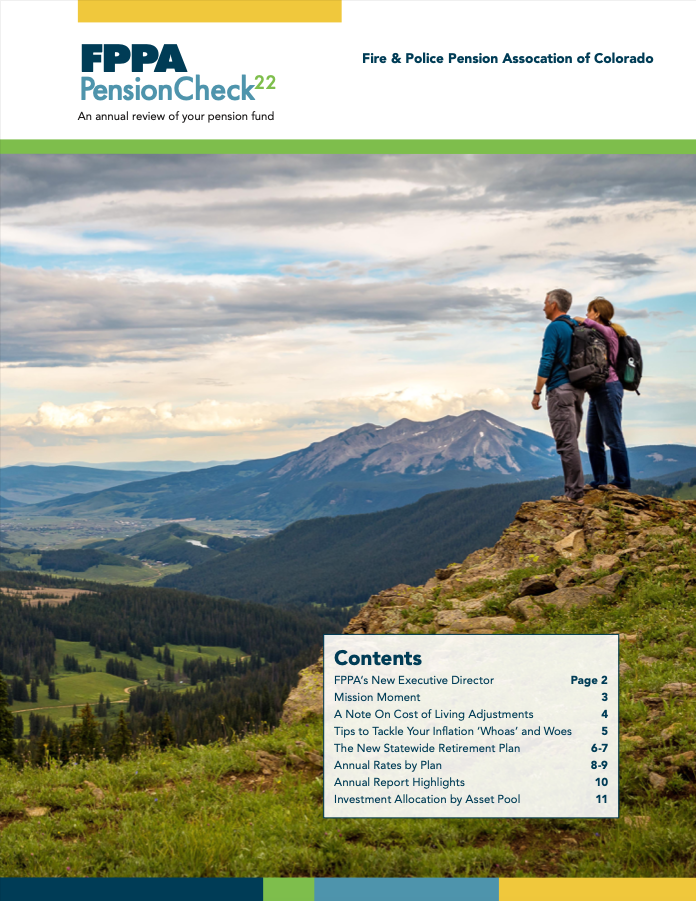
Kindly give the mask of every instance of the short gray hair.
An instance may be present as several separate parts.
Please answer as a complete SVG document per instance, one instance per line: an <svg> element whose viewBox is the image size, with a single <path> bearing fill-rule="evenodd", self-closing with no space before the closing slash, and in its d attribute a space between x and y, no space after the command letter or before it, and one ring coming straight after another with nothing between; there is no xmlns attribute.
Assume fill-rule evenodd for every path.
<svg viewBox="0 0 696 901"><path fill-rule="evenodd" d="M572 302L572 295L568 290L558 288L560 289L554 289L547 293L547 297L556 303L559 309L563 313L567 313L571 306Z"/></svg>

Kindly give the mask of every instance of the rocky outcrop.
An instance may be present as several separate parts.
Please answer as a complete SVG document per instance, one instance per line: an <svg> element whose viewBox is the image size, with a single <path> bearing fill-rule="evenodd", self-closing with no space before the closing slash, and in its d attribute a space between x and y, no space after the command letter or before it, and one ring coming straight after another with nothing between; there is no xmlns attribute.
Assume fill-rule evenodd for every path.
<svg viewBox="0 0 696 901"><path fill-rule="evenodd" d="M299 722L313 715L321 715L323 711L323 656L317 663L301 671L299 684L291 691L284 705L281 721L288 724Z"/></svg>
<svg viewBox="0 0 696 901"><path fill-rule="evenodd" d="M374 595L344 630L346 634L484 634L524 632L545 624L552 609L567 611L606 601L617 603L631 568L652 554L662 571L678 571L681 565L674 559L685 546L696 546L696 502L641 496L616 489L588 491L584 506L548 500L524 503L494 548L476 550L462 563L441 568L424 586L398 585ZM285 706L283 721L294 722L322 711L323 662L303 670L299 685L292 691ZM685 580L693 577L686 571Z"/></svg>

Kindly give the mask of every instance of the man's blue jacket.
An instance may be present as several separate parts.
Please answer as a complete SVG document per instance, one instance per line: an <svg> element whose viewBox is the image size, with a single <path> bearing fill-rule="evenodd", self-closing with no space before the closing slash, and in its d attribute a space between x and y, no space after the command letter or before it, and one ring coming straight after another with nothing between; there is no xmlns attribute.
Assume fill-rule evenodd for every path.
<svg viewBox="0 0 696 901"><path fill-rule="evenodd" d="M544 335L541 358L538 375L547 379L546 386L547 393L557 387L569 381L567 369L570 363L574 320L565 313L547 325Z"/></svg>

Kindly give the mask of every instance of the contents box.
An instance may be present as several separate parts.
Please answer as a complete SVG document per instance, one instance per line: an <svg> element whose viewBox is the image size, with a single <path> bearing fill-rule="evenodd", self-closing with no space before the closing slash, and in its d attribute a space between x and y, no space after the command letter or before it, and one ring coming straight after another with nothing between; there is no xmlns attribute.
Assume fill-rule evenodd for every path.
<svg viewBox="0 0 696 901"><path fill-rule="evenodd" d="M326 635L324 645L324 817L618 817L618 790L619 690L618 635L533 636L487 635Z"/></svg>

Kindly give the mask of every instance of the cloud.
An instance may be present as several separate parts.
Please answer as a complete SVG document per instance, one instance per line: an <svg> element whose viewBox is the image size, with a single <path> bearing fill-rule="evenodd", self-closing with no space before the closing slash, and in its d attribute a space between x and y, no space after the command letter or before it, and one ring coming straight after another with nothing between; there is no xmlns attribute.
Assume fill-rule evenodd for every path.
<svg viewBox="0 0 696 901"><path fill-rule="evenodd" d="M20 438L34 446L61 441L107 440L122 438L149 440L160 437L237 435L241 433L269 431L308 424L339 428L345 427L346 417L366 421L376 417L386 422L405 417L427 422L445 415L458 415L471 409L507 406L512 402L509 394L497 387L484 389L469 395L412 387L369 394L311 401L300 405L223 402L207 399L186 406L163 402L147 405L122 405L99 401L66 405L44 401L32 415L11 414L4 419L7 438Z"/></svg>
<svg viewBox="0 0 696 901"><path fill-rule="evenodd" d="M690 327L692 328L678 330L672 333L671 336L673 338L687 338L696 337L696 326Z"/></svg>
<svg viewBox="0 0 696 901"><path fill-rule="evenodd" d="M189 191L218 191L228 188L251 189L332 182L399 181L414 188L413 192L403 191L404 195L378 198L388 216L408 210L528 210L665 200L692 204L696 199L696 163L690 156L464 155L222 155L115 156L65 155L5 155L2 160L4 206L15 207L96 195L161 191L179 194ZM335 221L356 219L374 213L373 200L364 197L337 202ZM321 197L316 204L304 203L299 222L315 217L322 221L328 215ZM272 208L279 212L283 205L261 204L255 211L256 217L267 218Z"/></svg>
<svg viewBox="0 0 696 901"><path fill-rule="evenodd" d="M652 314L646 309L634 309L622 307L616 309L615 314L617 318L630 319L648 319Z"/></svg>
<svg viewBox="0 0 696 901"><path fill-rule="evenodd" d="M328 401L318 401L312 405L319 414L344 417L352 414L364 419L375 415L384 421L393 421L404 417L419 421L430 421L446 415L459 415L472 409L506 406L511 403L511 398L505 391L497 387L480 390L472 394L457 394L445 390L437 391L411 387L368 395L343 397Z"/></svg>
<svg viewBox="0 0 696 901"><path fill-rule="evenodd" d="M605 279L630 279L657 272L657 260L643 253L601 253L591 259L592 265L586 267Z"/></svg>
<svg viewBox="0 0 696 901"><path fill-rule="evenodd" d="M457 322L469 319L494 320L501 316L530 316L529 306L519 295L486 289L472 290L458 286L431 284L424 280L403 278L386 281L357 282L340 280L331 282L330 288L321 280L285 276L277 278L244 276L180 277L141 273L99 275L81 272L3 267L4 299L3 328L3 358L8 364L81 365L119 360L148 361L180 359L205 353L211 344L319 323L346 322L409 326L430 322Z"/></svg>
<svg viewBox="0 0 696 901"><path fill-rule="evenodd" d="M242 431L253 431L272 426L272 421L262 406L204 400L186 407L178 407L169 401L147 406L120 406L99 401L65 406L47 402L41 404L35 414L25 418L16 414L7 417L6 431L10 435L18 435L34 444L39 444L49 435L77 438L124 437L142 437L171 436L183 433L202 435L229 434Z"/></svg>
<svg viewBox="0 0 696 901"><path fill-rule="evenodd" d="M426 332L409 335L397 336L395 340L400 341L433 341L441 337L448 337L447 333Z"/></svg>
<svg viewBox="0 0 696 901"><path fill-rule="evenodd" d="M300 429L336 431L356 422L407 417L424 420L508 402L507 392L476 394L478 387L501 385L513 395L535 365L544 324L539 300L549 288L562 283L584 299L607 292L623 322L653 355L645 387L655 391L655 376L669 372L676 385L693 379L685 340L673 354L645 340L692 336L687 296L693 278L692 227L696 166L692 156L278 156L14 156L2 157L5 233L14 244L5 259L25 268L3 268L3 353L7 409L24 411L21 420L11 419L15 439L41 445L98 442L189 442L212 447L238 443L233 457L288 451ZM679 303L685 312L675 321L664 306ZM673 392L663 392L660 408L673 404Z"/></svg>
<svg viewBox="0 0 696 901"><path fill-rule="evenodd" d="M579 225L594 224L598 223L601 218L597 215L588 215L584 216L571 216L562 218L548 223L548 228L558 228L571 227Z"/></svg>
<svg viewBox="0 0 696 901"><path fill-rule="evenodd" d="M4 222L2 238L4 244L26 252L41 251L49 246L55 253L75 255L113 254L137 252L141 253L152 249L152 244L148 241L123 238L98 236L88 237L73 234L68 230L29 228L20 227L9 222Z"/></svg>

